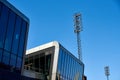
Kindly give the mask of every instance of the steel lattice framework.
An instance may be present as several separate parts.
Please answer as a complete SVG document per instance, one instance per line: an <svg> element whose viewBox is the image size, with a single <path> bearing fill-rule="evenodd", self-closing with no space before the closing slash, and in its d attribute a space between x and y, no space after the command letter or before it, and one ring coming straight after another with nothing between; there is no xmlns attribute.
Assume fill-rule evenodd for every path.
<svg viewBox="0 0 120 80"><path fill-rule="evenodd" d="M82 60L82 52L81 45L80 32L83 30L82 25L82 21L81 14L77 13L74 15L74 29L75 27L74 32L75 32L77 36L77 40L78 52L78 56L79 60L83 61Z"/></svg>

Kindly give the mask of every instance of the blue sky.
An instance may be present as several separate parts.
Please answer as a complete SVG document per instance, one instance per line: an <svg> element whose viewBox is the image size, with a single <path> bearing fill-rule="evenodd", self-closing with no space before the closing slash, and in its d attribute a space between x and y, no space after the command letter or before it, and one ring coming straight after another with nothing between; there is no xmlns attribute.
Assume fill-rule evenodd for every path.
<svg viewBox="0 0 120 80"><path fill-rule="evenodd" d="M27 16L30 20L30 27L29 32L27 49L29 49L40 45L55 40L61 43L62 45L76 56L77 56L77 51L76 36L73 31L74 27L73 17L74 13L78 12L82 13L83 31L82 33L81 31L81 39L82 51L83 61L85 65L85 74L88 78L88 80L94 80L98 79L102 80L106 80L106 78L104 72L104 66L109 66L110 68L110 80L120 80L120 52L120 1L118 0L7 0L11 3Z"/></svg>

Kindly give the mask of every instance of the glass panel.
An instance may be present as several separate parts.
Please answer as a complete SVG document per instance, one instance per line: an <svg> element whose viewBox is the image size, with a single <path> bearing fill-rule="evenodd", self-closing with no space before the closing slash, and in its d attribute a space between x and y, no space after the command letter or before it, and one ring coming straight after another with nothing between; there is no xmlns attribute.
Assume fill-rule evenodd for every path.
<svg viewBox="0 0 120 80"><path fill-rule="evenodd" d="M65 77L66 71L66 54L64 50L64 62L63 73L64 79L66 80L66 75Z"/></svg>
<svg viewBox="0 0 120 80"><path fill-rule="evenodd" d="M9 63L10 55L11 54L5 51L3 54L3 60L2 61L3 63L8 65Z"/></svg>
<svg viewBox="0 0 120 80"><path fill-rule="evenodd" d="M8 8L4 6L3 6L0 19L0 48L3 48L3 43L5 39L5 34L7 26L8 14Z"/></svg>
<svg viewBox="0 0 120 80"><path fill-rule="evenodd" d="M10 51L11 47L12 39L14 29L15 19L15 14L11 11L10 10L9 18L7 31L5 43L5 49L9 51Z"/></svg>
<svg viewBox="0 0 120 80"><path fill-rule="evenodd" d="M30 70L31 70L35 71L34 60L34 56L30 56L32 57L28 57L29 62L28 60L29 63L28 64L30 68Z"/></svg>
<svg viewBox="0 0 120 80"><path fill-rule="evenodd" d="M80 67L81 75L80 73L81 79L84 74L84 72L82 71L84 71L82 67L84 66L81 67L80 65Z"/></svg>
<svg viewBox="0 0 120 80"><path fill-rule="evenodd" d="M24 65L25 67L28 63L29 65L28 60L28 55L25 56L25 61Z"/></svg>
<svg viewBox="0 0 120 80"><path fill-rule="evenodd" d="M46 58L46 70L45 68L46 72L45 71L46 75L49 75L50 66L51 62L51 55L47 55Z"/></svg>
<svg viewBox="0 0 120 80"><path fill-rule="evenodd" d="M2 50L0 48L0 61L1 63L2 55Z"/></svg>
<svg viewBox="0 0 120 80"><path fill-rule="evenodd" d="M61 62L60 60L60 66L59 64L60 68L60 77L62 74L61 70L62 68L62 61L63 57L62 50L60 47L60 54L61 54L60 58Z"/></svg>
<svg viewBox="0 0 120 80"><path fill-rule="evenodd" d="M73 69L73 79L75 79L75 69ZM73 65L76 69L74 58L73 60L73 64L74 63Z"/></svg>
<svg viewBox="0 0 120 80"><path fill-rule="evenodd" d="M34 63L33 67L34 67L36 72L39 72L39 66L40 68L39 62L40 64L39 60L39 56L37 55L36 54L33 58L33 65Z"/></svg>
<svg viewBox="0 0 120 80"><path fill-rule="evenodd" d="M21 69L22 59L23 58L19 57L17 59L16 67L20 70Z"/></svg>
<svg viewBox="0 0 120 80"><path fill-rule="evenodd" d="M74 59L75 65L75 70L74 71L75 75L74 73L74 78L78 80L77 78L78 78L77 68L78 66L77 67L77 63Z"/></svg>
<svg viewBox="0 0 120 80"><path fill-rule="evenodd" d="M74 69L73 71L72 67L74 67L74 62L72 57L71 59L71 64L72 62L71 68L71 76L70 76L72 80L75 78L73 78L74 76Z"/></svg>
<svg viewBox="0 0 120 80"><path fill-rule="evenodd" d="M45 56L40 56L40 70L43 70L41 71L44 75L45 73Z"/></svg>
<svg viewBox="0 0 120 80"><path fill-rule="evenodd" d="M62 57L61 68L61 74L63 80L63 74L64 62L64 54L62 50Z"/></svg>
<svg viewBox="0 0 120 80"><path fill-rule="evenodd" d="M16 71L14 72L18 73L21 73L22 63L22 59L23 58L19 57L17 59L16 67Z"/></svg>
<svg viewBox="0 0 120 80"><path fill-rule="evenodd" d="M2 5L0 1L0 3L0 14L1 16L1 11Z"/></svg>
<svg viewBox="0 0 120 80"><path fill-rule="evenodd" d="M15 54L17 54L18 46L20 34L21 26L21 19L18 15L17 17L15 27L14 35L12 48L12 52Z"/></svg>
<svg viewBox="0 0 120 80"><path fill-rule="evenodd" d="M78 64L78 68L79 74L79 80L81 79L81 76L80 76L82 72L80 70L80 64Z"/></svg>
<svg viewBox="0 0 120 80"><path fill-rule="evenodd" d="M16 63L16 55L12 54L11 53L10 65L13 67L15 67Z"/></svg>
<svg viewBox="0 0 120 80"><path fill-rule="evenodd" d="M27 25L25 21L23 21L22 26L22 28L21 32L20 39L19 47L18 56L23 57L21 56L25 53L23 53L25 40L26 38L25 37L26 33L25 35L26 31L26 29Z"/></svg>
<svg viewBox="0 0 120 80"><path fill-rule="evenodd" d="M72 70L73 66L73 63L72 58L73 57L69 56L70 60L70 64L69 71L69 78L72 79L72 72L73 68Z"/></svg>
<svg viewBox="0 0 120 80"><path fill-rule="evenodd" d="M66 67L65 71L66 69L65 74L67 80L68 78L68 65L70 64L68 58L69 55L67 53L66 56L67 54L66 59Z"/></svg>
<svg viewBox="0 0 120 80"><path fill-rule="evenodd" d="M70 74L70 68L71 64L70 60L70 56L68 55L67 67L67 71L68 75L67 73L67 79L70 80L70 76L69 78Z"/></svg>

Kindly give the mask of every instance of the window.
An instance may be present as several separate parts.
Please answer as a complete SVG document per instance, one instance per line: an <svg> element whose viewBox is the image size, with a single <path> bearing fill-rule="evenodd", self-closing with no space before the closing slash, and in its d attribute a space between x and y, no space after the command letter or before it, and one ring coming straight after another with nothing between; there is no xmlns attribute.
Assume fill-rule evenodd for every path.
<svg viewBox="0 0 120 80"><path fill-rule="evenodd" d="M9 64L10 54L11 53L9 53L5 51L4 50L2 62L7 65Z"/></svg>
<svg viewBox="0 0 120 80"><path fill-rule="evenodd" d="M34 63L33 67L35 67L35 71L38 72L39 72L39 66L40 68L39 62L40 64L39 59L39 55L35 55L34 57L33 55L33 63Z"/></svg>
<svg viewBox="0 0 120 80"><path fill-rule="evenodd" d="M44 75L45 73L45 56L40 56L40 68L42 71Z"/></svg>
<svg viewBox="0 0 120 80"><path fill-rule="evenodd" d="M25 39L26 35L26 29L27 25L25 21L23 21L22 26L22 28L20 38L19 48L18 52L18 56L22 57L22 56L24 53L23 54L25 41L26 37Z"/></svg>
<svg viewBox="0 0 120 80"><path fill-rule="evenodd" d="M21 26L21 19L18 15L17 17L15 27L14 35L12 48L12 53L17 54L18 47L20 34Z"/></svg>
<svg viewBox="0 0 120 80"><path fill-rule="evenodd" d="M12 39L14 29L15 19L15 14L11 11L10 10L9 18L7 31L5 43L5 49L9 51L10 51L11 47Z"/></svg>
<svg viewBox="0 0 120 80"><path fill-rule="evenodd" d="M5 6L3 6L2 9L0 20L0 48L3 48L3 43L5 38L5 34L7 26L8 15L9 11L8 13L8 8Z"/></svg>
<svg viewBox="0 0 120 80"><path fill-rule="evenodd" d="M45 59L46 59L46 67L45 65L46 69L46 75L49 75L50 66L51 62L51 54L49 55L47 55Z"/></svg>
<svg viewBox="0 0 120 80"><path fill-rule="evenodd" d="M16 63L16 55L12 54L11 53L10 64L12 67L15 67Z"/></svg>

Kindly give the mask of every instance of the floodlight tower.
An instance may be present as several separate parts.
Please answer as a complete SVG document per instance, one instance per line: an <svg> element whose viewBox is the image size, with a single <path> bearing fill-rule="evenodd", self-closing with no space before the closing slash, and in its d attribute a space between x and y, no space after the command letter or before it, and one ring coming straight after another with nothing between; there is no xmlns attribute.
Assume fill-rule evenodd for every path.
<svg viewBox="0 0 120 80"><path fill-rule="evenodd" d="M83 61L82 60L82 53L81 46L80 33L82 30L82 21L81 14L80 13L76 13L74 16L74 29L75 27L74 32L75 32L77 36L77 40L78 52L78 56L79 60Z"/></svg>
<svg viewBox="0 0 120 80"><path fill-rule="evenodd" d="M103 69L105 69L105 74L107 78L107 80L109 80L109 76L110 74L109 70L109 66L107 66Z"/></svg>

